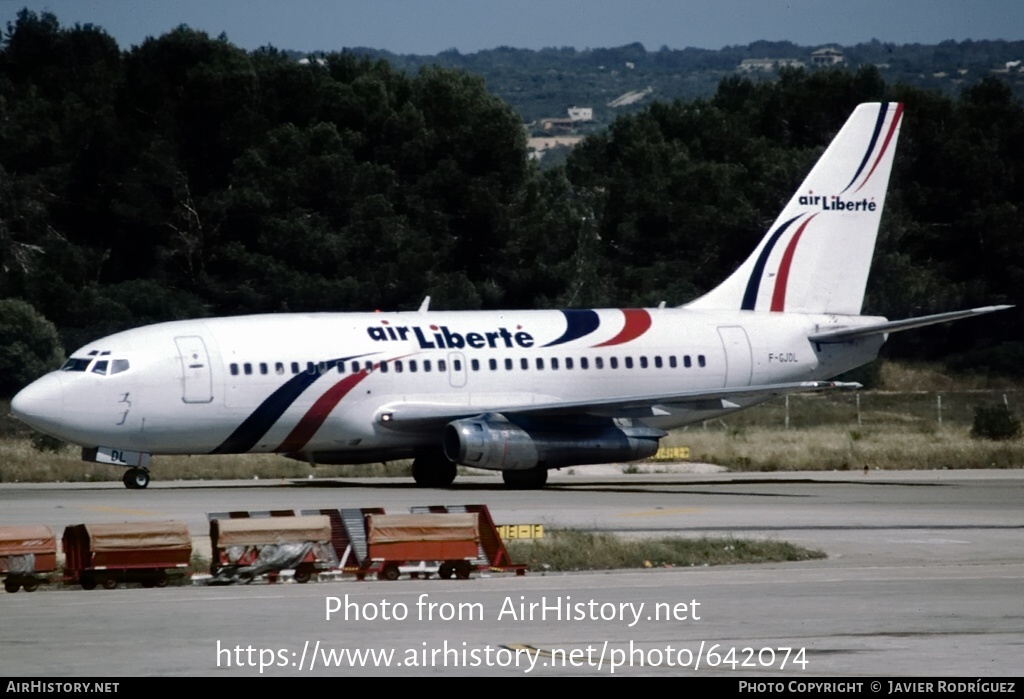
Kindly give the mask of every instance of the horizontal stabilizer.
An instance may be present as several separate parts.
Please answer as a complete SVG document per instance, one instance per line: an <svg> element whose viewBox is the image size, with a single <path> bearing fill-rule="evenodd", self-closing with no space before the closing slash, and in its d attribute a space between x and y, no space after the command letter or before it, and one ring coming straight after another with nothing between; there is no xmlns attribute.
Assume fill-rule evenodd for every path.
<svg viewBox="0 0 1024 699"><path fill-rule="evenodd" d="M1012 305L997 305L931 315L896 321L892 321L864 326L835 329L809 335L808 339L815 343L837 343L850 342L866 337L906 330L967 318L1012 308Z"/></svg>

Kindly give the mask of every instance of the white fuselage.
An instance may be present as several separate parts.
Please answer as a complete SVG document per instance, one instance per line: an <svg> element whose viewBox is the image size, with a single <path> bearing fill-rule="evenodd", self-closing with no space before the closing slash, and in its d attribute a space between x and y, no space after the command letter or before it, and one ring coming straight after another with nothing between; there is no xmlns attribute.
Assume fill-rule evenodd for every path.
<svg viewBox="0 0 1024 699"><path fill-rule="evenodd" d="M825 379L873 359L884 338L816 346L806 336L836 325L853 326L883 319L742 311L729 312L663 308L620 310L281 314L170 322L127 331L98 340L75 352L64 369L47 375L16 398L15 412L39 429L86 447L110 447L154 454L273 452L303 455L330 453L353 462L406 456L418 448L435 446L440 436L431 430L392 430L381 417L391 409L414 405L458 416L511 411L539 404L584 406L610 399L666 395L680 392ZM636 417L644 425L665 429L723 414L765 400L749 398L729 406L671 405Z"/></svg>

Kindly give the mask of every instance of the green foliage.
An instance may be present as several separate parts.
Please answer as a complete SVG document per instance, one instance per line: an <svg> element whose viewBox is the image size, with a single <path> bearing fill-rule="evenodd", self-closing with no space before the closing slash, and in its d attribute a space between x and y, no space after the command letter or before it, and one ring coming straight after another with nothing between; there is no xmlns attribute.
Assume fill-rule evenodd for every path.
<svg viewBox="0 0 1024 699"><path fill-rule="evenodd" d="M38 377L57 368L63 360L64 353L55 327L29 304L19 299L1 299L0 304L0 395L9 396Z"/></svg>
<svg viewBox="0 0 1024 699"><path fill-rule="evenodd" d="M864 310L893 318L1019 299L1024 280L1024 114L1017 85L989 76L991 66L1017 57L1018 42L968 42L938 47L900 47L872 42L845 51L852 69L784 70L756 80L734 72L743 57L804 58L807 50L784 41L724 49L648 52L639 43L612 49L523 51L505 48L465 56L453 51L429 58L343 51L303 64L273 48L250 52L184 26L121 52L110 36L93 26L62 27L53 14L24 11L6 28L0 55L0 297L22 298L55 324L68 347L134 325L182 317L280 311L413 309L429 294L437 309L633 306L685 303L710 289L740 264L856 102L901 99L908 108ZM940 327L893 335L890 352L929 358L958 352L966 363L987 361L975 348L1024 341L1024 324L1008 313L1006 320L978 320L973 334ZM535 168L526 159L524 119L559 115L568 104L592 104L600 95L594 132L559 165ZM898 83L892 76L913 76L966 69L960 96ZM608 97L652 85L655 96L625 110L602 106ZM1007 354L998 366L1015 366Z"/></svg>
<svg viewBox="0 0 1024 699"><path fill-rule="evenodd" d="M975 408L974 421L971 431L971 436L977 439L1004 440L1015 439L1021 435L1021 421L1016 418L1005 404L993 404L991 405L980 405Z"/></svg>

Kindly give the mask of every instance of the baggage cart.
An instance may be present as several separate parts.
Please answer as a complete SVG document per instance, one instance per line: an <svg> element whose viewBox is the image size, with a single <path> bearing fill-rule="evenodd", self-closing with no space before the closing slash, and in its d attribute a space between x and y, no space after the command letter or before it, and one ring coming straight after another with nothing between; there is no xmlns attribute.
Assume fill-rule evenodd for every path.
<svg viewBox="0 0 1024 699"><path fill-rule="evenodd" d="M442 578L468 578L478 555L480 539L477 514L442 514L428 513L424 514L367 514L367 533L368 555L356 576L361 579L370 573L376 573L379 579L396 580L401 574L400 566L421 566L422 562L433 561L437 563L437 574Z"/></svg>
<svg viewBox="0 0 1024 699"><path fill-rule="evenodd" d="M294 569L294 580L299 583L307 583L315 572L337 568L337 559L331 541L331 520L325 515L256 517L254 518L210 519L210 535L213 557L211 564L212 584L248 583L260 575L276 576L281 570Z"/></svg>
<svg viewBox="0 0 1024 699"><path fill-rule="evenodd" d="M50 576L56 569L56 538L52 530L44 525L21 525L19 526L0 526L0 572L4 577L4 589L9 593L16 593L21 587L27 592L34 592L41 583L50 582Z"/></svg>
<svg viewBox="0 0 1024 699"><path fill-rule="evenodd" d="M192 550L191 539L186 525L182 522L139 522L133 523L71 525L64 530L63 545L65 556L65 582L77 584L90 591L100 585L107 589L114 589L121 583L138 583L145 587L165 587L171 578L187 576Z"/></svg>

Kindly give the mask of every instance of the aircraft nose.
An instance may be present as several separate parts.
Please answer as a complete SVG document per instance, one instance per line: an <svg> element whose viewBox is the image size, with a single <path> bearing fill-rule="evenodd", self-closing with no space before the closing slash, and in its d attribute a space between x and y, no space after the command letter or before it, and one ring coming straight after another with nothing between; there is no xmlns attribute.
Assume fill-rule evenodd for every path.
<svg viewBox="0 0 1024 699"><path fill-rule="evenodd" d="M14 416L36 429L52 434L59 429L63 411L63 391L60 373L51 373L37 380L17 393L11 401L11 410Z"/></svg>

